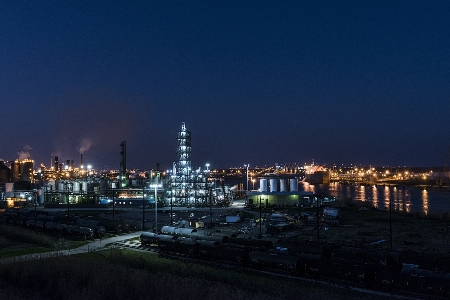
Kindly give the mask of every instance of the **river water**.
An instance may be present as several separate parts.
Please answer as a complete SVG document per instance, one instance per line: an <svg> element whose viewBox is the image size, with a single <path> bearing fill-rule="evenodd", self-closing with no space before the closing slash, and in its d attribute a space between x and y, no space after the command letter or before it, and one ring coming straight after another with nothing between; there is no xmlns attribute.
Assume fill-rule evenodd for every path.
<svg viewBox="0 0 450 300"><path fill-rule="evenodd" d="M317 184L313 185L305 182L299 182L299 190L307 191L319 194L323 193L327 195L341 199L345 199L349 198L353 200L368 202L373 206L381 210L385 210L389 209L389 204L392 200L393 210L410 213L433 214L440 214L446 212L450 212L450 191L445 189L440 190L436 189L422 189L414 187L404 186L370 185L343 184L336 182L328 184Z"/></svg>

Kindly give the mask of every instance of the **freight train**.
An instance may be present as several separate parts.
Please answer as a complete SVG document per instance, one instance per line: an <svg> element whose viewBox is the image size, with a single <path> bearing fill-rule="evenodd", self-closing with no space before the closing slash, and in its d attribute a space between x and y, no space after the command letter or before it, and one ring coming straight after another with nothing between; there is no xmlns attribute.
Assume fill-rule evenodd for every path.
<svg viewBox="0 0 450 300"><path fill-rule="evenodd" d="M67 216L66 214L47 214L43 212L36 212L25 209L21 210L10 209L0 216L0 224L20 226L26 228L45 232L51 234L62 235L75 238L80 237L88 239L95 238L103 238L106 233L119 234L130 232L130 231L140 229L140 224L131 224L125 221L100 218L86 217L81 217L74 215Z"/></svg>
<svg viewBox="0 0 450 300"><path fill-rule="evenodd" d="M170 233L158 234L144 231L140 236L140 240L143 245L154 245L162 255L167 253L186 256L198 259L220 262L269 271L286 273L292 275L320 279L337 280L376 289L402 290L445 297L450 297L450 267L445 260L441 260L440 269L430 268L419 259L415 260L413 254L394 251L374 250L322 242L299 241L295 243L287 243L294 247L286 247L286 243L282 241L273 242L269 240L241 238L219 234L208 235L193 230L190 235L178 236Z"/></svg>

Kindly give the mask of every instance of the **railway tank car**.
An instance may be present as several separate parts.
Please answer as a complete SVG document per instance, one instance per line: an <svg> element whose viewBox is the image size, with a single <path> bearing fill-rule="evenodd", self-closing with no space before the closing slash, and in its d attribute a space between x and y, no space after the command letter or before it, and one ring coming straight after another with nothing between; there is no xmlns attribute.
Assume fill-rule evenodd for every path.
<svg viewBox="0 0 450 300"><path fill-rule="evenodd" d="M268 240L230 237L226 240L223 235L214 237L193 231L189 236L179 236L168 234L158 234L150 232L143 232L140 236L141 243L145 245L156 245L161 254L169 253L216 262L224 262L241 266L264 270L286 272L293 275L325 279L335 279L356 284L363 284L368 287L396 289L430 293L446 297L450 297L450 272L438 269L424 269L419 266L428 266L428 264L414 264L409 256L407 262L403 262L401 252L368 249L324 243L299 242L294 249L280 247L279 243L274 244Z"/></svg>

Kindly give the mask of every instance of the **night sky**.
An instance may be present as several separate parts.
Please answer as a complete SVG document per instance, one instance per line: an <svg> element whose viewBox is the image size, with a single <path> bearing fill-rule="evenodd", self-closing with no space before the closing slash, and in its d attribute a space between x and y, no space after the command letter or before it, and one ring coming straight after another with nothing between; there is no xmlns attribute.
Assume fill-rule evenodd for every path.
<svg viewBox="0 0 450 300"><path fill-rule="evenodd" d="M151 169L159 162L162 169L170 169L176 159L177 133L183 121L192 135L192 164L195 169L210 162L212 168L249 165L258 166L289 163L338 165L443 166L450 141L450 1L181 1L0 1L0 97L1 109L0 158L10 160L26 156L49 167L51 156L59 156L59 161L72 160L79 165L82 151L84 164L90 163L96 169L118 169L120 161L120 142L127 141L127 168Z"/></svg>

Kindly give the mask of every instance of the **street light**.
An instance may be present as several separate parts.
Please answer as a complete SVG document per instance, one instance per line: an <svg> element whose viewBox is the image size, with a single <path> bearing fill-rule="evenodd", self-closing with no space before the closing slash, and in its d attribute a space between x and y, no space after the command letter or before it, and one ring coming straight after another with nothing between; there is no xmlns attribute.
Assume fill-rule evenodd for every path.
<svg viewBox="0 0 450 300"><path fill-rule="evenodd" d="M262 211L261 200L262 200L260 195L259 200L259 238L262 238Z"/></svg>
<svg viewBox="0 0 450 300"><path fill-rule="evenodd" d="M158 229L157 216L157 188L163 186L160 184L153 184L149 186L152 188L154 188L155 194L155 233L158 233Z"/></svg>

